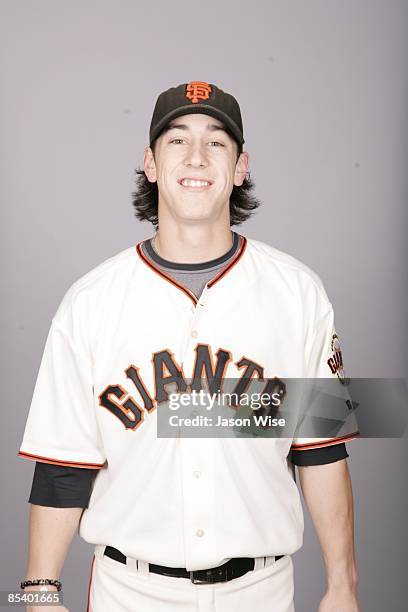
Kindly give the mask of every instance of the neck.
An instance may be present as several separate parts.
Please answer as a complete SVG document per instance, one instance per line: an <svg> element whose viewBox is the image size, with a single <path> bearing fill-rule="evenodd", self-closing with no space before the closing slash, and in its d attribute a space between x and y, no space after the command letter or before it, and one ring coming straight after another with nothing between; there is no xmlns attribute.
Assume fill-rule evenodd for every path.
<svg viewBox="0 0 408 612"><path fill-rule="evenodd" d="M221 256L229 250L233 243L233 238L230 226L223 226L217 225L213 227L203 226L178 226L170 229L167 225L159 226L160 228L155 237L154 244L154 248L163 259L177 263L199 263L211 260Z"/></svg>

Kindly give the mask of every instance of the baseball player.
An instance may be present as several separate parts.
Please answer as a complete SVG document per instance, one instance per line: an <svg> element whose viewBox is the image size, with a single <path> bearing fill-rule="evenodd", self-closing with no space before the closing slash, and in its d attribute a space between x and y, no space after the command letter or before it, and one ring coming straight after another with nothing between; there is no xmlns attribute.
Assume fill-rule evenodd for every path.
<svg viewBox="0 0 408 612"><path fill-rule="evenodd" d="M189 393L198 381L236 380L242 391L254 380L266 382L284 379L330 379L340 386L345 382L341 351L334 324L333 309L320 278L303 263L269 245L230 230L247 219L260 203L253 195L238 100L215 85L195 80L160 93L153 112L143 171L139 171L133 201L138 219L151 221L156 235L111 257L76 281L66 292L52 320L46 343L19 454L36 462L30 501L30 542L27 572L21 588L60 590L60 575L74 532L94 546L86 608L90 612L246 612L253 607L259 612L293 612L293 555L302 545L303 519L300 495L293 476L293 464L298 465L301 487L319 537L329 582L318 612L358 612L353 537L352 498L345 442L359 435L354 420L350 417L335 436L312 436L295 431L290 437L158 436L158 422L172 393Z"/></svg>

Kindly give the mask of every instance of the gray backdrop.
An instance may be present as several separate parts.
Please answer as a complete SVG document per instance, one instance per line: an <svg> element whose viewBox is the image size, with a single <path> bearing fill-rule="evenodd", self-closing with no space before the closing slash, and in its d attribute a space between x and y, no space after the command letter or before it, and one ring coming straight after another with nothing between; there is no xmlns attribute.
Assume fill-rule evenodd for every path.
<svg viewBox="0 0 408 612"><path fill-rule="evenodd" d="M407 375L407 149L407 2L392 0L227 1L183 2L0 0L1 99L2 305L3 399L1 439L2 490L1 527L1 589L14 589L25 574L28 500L34 464L16 457L50 320L69 285L106 258L152 234L151 226L135 221L130 202L134 168L141 163L154 101L161 90L192 79L213 82L237 96L242 108L246 140L262 209L239 231L299 257L320 275L333 302L349 375L403 377ZM406 476L407 446L403 440L360 440L348 444L356 501L356 536L363 610L371 612L407 610ZM295 557L297 611L314 612L326 585L317 541L306 514L305 546ZM84 610L93 548L76 537L62 574L67 605L74 612Z"/></svg>

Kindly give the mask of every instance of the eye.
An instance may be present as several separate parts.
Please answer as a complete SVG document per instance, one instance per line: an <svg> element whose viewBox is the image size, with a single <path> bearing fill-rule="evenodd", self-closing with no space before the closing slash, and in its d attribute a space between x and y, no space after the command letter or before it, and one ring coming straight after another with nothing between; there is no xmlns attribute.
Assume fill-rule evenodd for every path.
<svg viewBox="0 0 408 612"><path fill-rule="evenodd" d="M218 141L210 141L210 143L208 144L215 145L218 147L224 147L226 146L222 143ZM184 142L184 139L179 138L175 138L169 141L170 144L174 143L183 142Z"/></svg>

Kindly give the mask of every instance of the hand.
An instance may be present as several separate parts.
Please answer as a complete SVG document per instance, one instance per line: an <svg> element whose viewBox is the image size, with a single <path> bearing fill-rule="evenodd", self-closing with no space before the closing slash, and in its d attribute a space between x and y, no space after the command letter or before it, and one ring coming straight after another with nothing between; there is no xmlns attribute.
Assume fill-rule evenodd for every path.
<svg viewBox="0 0 408 612"><path fill-rule="evenodd" d="M29 606L26 608L26 612L42 612L46 609L47 612L70 612L65 606L61 605L54 606ZM41 591L41 587L39 586L32 586L26 591ZM52 585L47 587L47 592L55 592L58 590Z"/></svg>
<svg viewBox="0 0 408 612"><path fill-rule="evenodd" d="M363 612L358 601L355 591L351 590L339 590L332 589L327 592L319 605L318 612Z"/></svg>

